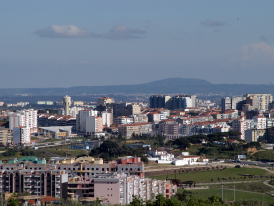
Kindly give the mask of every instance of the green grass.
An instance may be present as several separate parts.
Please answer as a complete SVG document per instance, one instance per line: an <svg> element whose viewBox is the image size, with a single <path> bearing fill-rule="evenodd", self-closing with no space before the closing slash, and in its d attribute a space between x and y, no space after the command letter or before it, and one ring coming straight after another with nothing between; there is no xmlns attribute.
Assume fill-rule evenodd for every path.
<svg viewBox="0 0 274 206"><path fill-rule="evenodd" d="M236 191L235 195L236 201L243 200L249 200L254 199L263 201L263 200L268 203L273 203L274 201L274 197L272 197L266 194L258 193L245 192L241 191ZM212 196L222 197L222 190L218 188L212 188L208 189L204 189L198 190L200 189L194 190L189 190L193 192L193 194L195 197L205 199ZM223 197L225 201L232 201L234 198L234 191L232 190L223 189Z"/></svg>
<svg viewBox="0 0 274 206"><path fill-rule="evenodd" d="M226 168L228 169L211 170L207 171L187 172L176 174L177 179L179 179L182 181L194 181L197 183L203 183L220 182L222 178L227 178L227 181L248 181L262 179L260 178L252 178L246 177L246 179L242 176L239 174L259 175L266 175L267 172L264 170L256 168ZM167 175L160 175L158 176L150 176L150 178L160 179L161 180L166 179ZM175 179L175 174L169 174L167 179ZM229 179L231 176L231 180ZM217 179L220 178L220 180ZM183 168L186 169L188 168ZM212 179L213 181L210 180Z"/></svg>
<svg viewBox="0 0 274 206"><path fill-rule="evenodd" d="M51 142L64 141L63 139L59 139L52 138L45 140L41 142L38 143L46 143Z"/></svg>
<svg viewBox="0 0 274 206"><path fill-rule="evenodd" d="M31 137L31 140L38 140L38 138L36 137Z"/></svg>
<svg viewBox="0 0 274 206"><path fill-rule="evenodd" d="M41 149L41 150L55 154L59 155L60 156L67 157L65 156L70 157L75 157L79 155L86 154L90 153L83 150L69 149L69 146L59 146L61 147L45 148Z"/></svg>

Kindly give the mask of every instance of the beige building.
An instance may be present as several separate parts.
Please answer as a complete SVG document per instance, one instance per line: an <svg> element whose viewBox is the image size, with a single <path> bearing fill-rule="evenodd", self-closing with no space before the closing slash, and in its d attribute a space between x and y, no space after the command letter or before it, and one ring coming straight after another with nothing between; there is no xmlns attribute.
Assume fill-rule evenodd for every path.
<svg viewBox="0 0 274 206"><path fill-rule="evenodd" d="M254 108L252 109L267 110L269 108L269 104L272 103L273 97L271 94L247 94L245 95L246 99L246 104L248 104Z"/></svg>
<svg viewBox="0 0 274 206"><path fill-rule="evenodd" d="M101 97L103 98L99 98L97 101L97 106L102 105L104 105L114 103L114 99L109 97Z"/></svg>
<svg viewBox="0 0 274 206"><path fill-rule="evenodd" d="M89 156L82 156L84 157L80 157L75 160L75 162L82 162L80 163L87 162L93 164L103 164L103 158L96 158Z"/></svg>
<svg viewBox="0 0 274 206"><path fill-rule="evenodd" d="M260 140L265 139L266 134L267 134L265 129L251 129L249 130L245 130L245 141L248 143L252 142L256 142Z"/></svg>
<svg viewBox="0 0 274 206"><path fill-rule="evenodd" d="M13 135L12 130L13 129L4 128L0 128L0 145L5 145L12 144Z"/></svg>
<svg viewBox="0 0 274 206"><path fill-rule="evenodd" d="M131 124L129 125L123 125L118 128L118 133L122 135L122 136L127 138L128 140L132 135L133 133L138 134L140 134L140 125Z"/></svg>
<svg viewBox="0 0 274 206"><path fill-rule="evenodd" d="M84 103L81 101L73 101L73 105L76 106L83 106Z"/></svg>

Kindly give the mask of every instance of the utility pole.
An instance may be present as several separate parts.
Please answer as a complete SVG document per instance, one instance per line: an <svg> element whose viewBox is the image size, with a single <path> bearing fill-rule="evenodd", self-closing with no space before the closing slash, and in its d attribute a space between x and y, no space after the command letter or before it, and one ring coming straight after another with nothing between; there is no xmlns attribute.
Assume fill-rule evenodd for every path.
<svg viewBox="0 0 274 206"><path fill-rule="evenodd" d="M215 146L214 148L214 161L215 159Z"/></svg>
<svg viewBox="0 0 274 206"><path fill-rule="evenodd" d="M260 153L259 155L259 163L260 161Z"/></svg>
<svg viewBox="0 0 274 206"><path fill-rule="evenodd" d="M222 202L223 200L223 179L222 181Z"/></svg>
<svg viewBox="0 0 274 206"><path fill-rule="evenodd" d="M235 183L234 185L234 203L235 201Z"/></svg>

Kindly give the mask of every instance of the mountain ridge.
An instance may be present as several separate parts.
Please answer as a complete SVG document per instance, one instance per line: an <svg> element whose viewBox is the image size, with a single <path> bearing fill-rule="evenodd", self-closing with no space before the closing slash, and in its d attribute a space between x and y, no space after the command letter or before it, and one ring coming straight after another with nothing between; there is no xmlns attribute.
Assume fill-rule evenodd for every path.
<svg viewBox="0 0 274 206"><path fill-rule="evenodd" d="M36 96L46 96L53 95L51 96L72 95L78 95L101 94L113 94L117 93L132 94L167 94L182 93L195 94L212 95L217 94L225 96L232 95L241 95L247 93L269 93L274 94L274 85L266 85L244 84L213 84L207 81L202 79L180 78L168 78L141 84L129 85L117 85L95 86L77 86L66 88L18 88L0 89L0 96L9 96L20 95L24 94Z"/></svg>

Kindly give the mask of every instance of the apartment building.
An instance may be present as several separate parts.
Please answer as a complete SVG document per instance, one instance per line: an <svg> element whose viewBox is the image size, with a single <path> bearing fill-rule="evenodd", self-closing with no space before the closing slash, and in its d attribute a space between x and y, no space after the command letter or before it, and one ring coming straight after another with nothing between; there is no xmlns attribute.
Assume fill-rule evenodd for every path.
<svg viewBox="0 0 274 206"><path fill-rule="evenodd" d="M21 193L25 191L30 192L31 195L40 195L51 196L56 198L60 198L67 199L67 189L68 175L63 171L57 170L54 165L35 165L35 167L33 163L28 162L24 164L23 163L13 164L5 164L1 165L0 176L0 189L1 193Z"/></svg>
<svg viewBox="0 0 274 206"><path fill-rule="evenodd" d="M27 110L21 110L14 113L9 114L9 128L12 129L15 127L17 127L21 126L30 128L31 133L37 131L37 110L29 109Z"/></svg>
<svg viewBox="0 0 274 206"><path fill-rule="evenodd" d="M247 94L243 96L247 97L246 98L246 104L248 104L253 108L251 109L265 110L269 109L270 102L271 104L273 100L273 96L270 94Z"/></svg>
<svg viewBox="0 0 274 206"><path fill-rule="evenodd" d="M13 145L21 145L30 144L31 135L30 128L28 127L18 126L20 127L14 127L13 130Z"/></svg>
<svg viewBox="0 0 274 206"><path fill-rule="evenodd" d="M97 133L101 133L103 130L102 117L95 117L91 116L93 117L87 117L86 120L86 134L89 135L93 135Z"/></svg>
<svg viewBox="0 0 274 206"><path fill-rule="evenodd" d="M133 133L136 134L140 134L140 128L138 124L129 124L127 125L123 125L118 127L118 133L122 135L122 136L127 138L127 139L131 138L131 137Z"/></svg>
<svg viewBox="0 0 274 206"><path fill-rule="evenodd" d="M92 117L92 116L94 117L98 116L98 111L90 109L86 109L79 111L79 112L76 116L76 131L84 133L86 133L86 120L88 117Z"/></svg>
<svg viewBox="0 0 274 206"><path fill-rule="evenodd" d="M102 124L107 127L111 127L109 126L113 124L113 116L112 112L108 111L104 111L100 113L100 115L102 118Z"/></svg>
<svg viewBox="0 0 274 206"><path fill-rule="evenodd" d="M148 122L148 118L146 114L137 114L129 116L133 118L133 123L147 123Z"/></svg>
<svg viewBox="0 0 274 206"><path fill-rule="evenodd" d="M109 97L101 97L103 98L99 98L97 101L97 106L101 105L105 105L109 104L114 103L114 99Z"/></svg>
<svg viewBox="0 0 274 206"><path fill-rule="evenodd" d="M266 125L266 118L263 116L255 116L251 119L253 119L255 123L255 127L258 129L266 129L267 128Z"/></svg>
<svg viewBox="0 0 274 206"><path fill-rule="evenodd" d="M1 128L0 126L0 145L4 145L4 146L12 144L13 136L13 131L11 129L5 128Z"/></svg>
<svg viewBox="0 0 274 206"><path fill-rule="evenodd" d="M231 126L232 124L232 130L235 131L241 132L241 136L240 134L239 138L245 140L245 130L253 129L254 127L254 123L252 124L253 121L252 120L248 120L244 118L246 117L242 117L239 119L235 119L237 120L232 121Z"/></svg>
<svg viewBox="0 0 274 206"><path fill-rule="evenodd" d="M129 176L123 173L108 173L104 174L99 174L92 178L86 177L73 177L69 178L68 185L68 192L69 196L73 199L84 197L97 197L101 199L104 199L103 204L119 204L126 205L130 203L135 196L144 200L145 201L153 199L153 195L163 194L163 196L169 198L177 193L177 187L168 181L157 180L153 180L149 178L142 178L138 176Z"/></svg>
<svg viewBox="0 0 274 206"><path fill-rule="evenodd" d="M266 139L267 133L265 129L248 129L250 130L245 130L245 140L247 143L261 141L265 139Z"/></svg>
<svg viewBox="0 0 274 206"><path fill-rule="evenodd" d="M123 125L128 124L132 124L133 122L133 118L125 116L119 116L115 118L115 124Z"/></svg>
<svg viewBox="0 0 274 206"><path fill-rule="evenodd" d="M242 110L242 105L246 103L246 97L242 96L236 96L232 97L225 97L221 99L221 107L222 111L233 109L240 110Z"/></svg>

